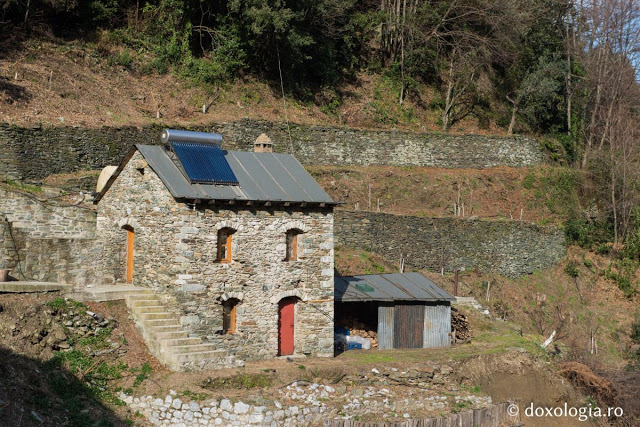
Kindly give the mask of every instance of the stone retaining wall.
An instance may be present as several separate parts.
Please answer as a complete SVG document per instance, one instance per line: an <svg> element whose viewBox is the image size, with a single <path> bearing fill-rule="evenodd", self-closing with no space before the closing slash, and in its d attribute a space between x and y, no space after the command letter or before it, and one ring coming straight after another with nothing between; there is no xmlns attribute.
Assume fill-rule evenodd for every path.
<svg viewBox="0 0 640 427"><path fill-rule="evenodd" d="M515 277L552 267L564 257L566 250L564 232L556 227L540 227L534 224L512 221L463 220L452 218L432 218L396 215L370 212L335 211L335 236L336 246L369 250L379 254L390 260L398 260L402 253L408 267L451 272L458 268L472 269L477 267L481 270L511 277Z"/></svg>
<svg viewBox="0 0 640 427"><path fill-rule="evenodd" d="M0 219L11 222L14 229L19 229L32 238L91 238L95 236L96 222L96 214L95 210L63 203L54 199L49 199L44 196L30 194L7 187L0 187Z"/></svg>
<svg viewBox="0 0 640 427"><path fill-rule="evenodd" d="M47 200L43 197L31 195L5 188L0 188L0 268L8 268L12 270L10 276L22 280L48 281L83 285L95 283L97 274L96 262L101 256L100 243L95 239L96 215L94 211Z"/></svg>
<svg viewBox="0 0 640 427"><path fill-rule="evenodd" d="M264 132L273 139L276 151L293 153L301 163L309 165L406 165L451 168L484 168L502 165L515 167L536 165L544 161L540 145L535 139L521 136L507 137L476 135L455 135L432 132L428 133L353 129L340 127L292 124L288 130L286 124L253 120L243 120L230 123L213 123L208 126L195 127L191 130L220 132L224 138L224 148L250 151L258 135ZM25 128L0 123L0 178L38 182L51 174L73 172L79 170L100 169L105 166L118 164L132 144L158 144L162 126L151 126L140 129L133 127L95 129L71 127L45 127Z"/></svg>

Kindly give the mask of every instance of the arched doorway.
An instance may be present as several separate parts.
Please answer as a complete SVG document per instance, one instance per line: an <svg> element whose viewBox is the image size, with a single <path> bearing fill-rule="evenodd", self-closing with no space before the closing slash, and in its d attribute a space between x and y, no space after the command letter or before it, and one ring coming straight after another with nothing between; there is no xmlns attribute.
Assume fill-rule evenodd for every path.
<svg viewBox="0 0 640 427"><path fill-rule="evenodd" d="M127 242L126 265L126 279L127 283L132 283L133 279L134 257L134 247L135 235L133 227L127 225L122 228L127 232Z"/></svg>
<svg viewBox="0 0 640 427"><path fill-rule="evenodd" d="M280 356L293 355L294 351L295 319L295 311L296 297L286 297L279 301L278 308L278 355Z"/></svg>

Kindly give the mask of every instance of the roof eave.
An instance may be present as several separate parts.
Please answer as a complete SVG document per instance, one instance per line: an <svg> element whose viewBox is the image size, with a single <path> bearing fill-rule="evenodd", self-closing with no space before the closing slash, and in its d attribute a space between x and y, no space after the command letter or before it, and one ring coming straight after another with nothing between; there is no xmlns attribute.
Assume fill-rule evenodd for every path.
<svg viewBox="0 0 640 427"><path fill-rule="evenodd" d="M209 204L225 204L223 203L232 204L256 205L267 206L300 206L298 205L313 207L333 207L342 203L336 202L303 201L269 200L239 199L220 199L198 198L194 198L176 197L177 200L184 202L188 201L193 202L206 202Z"/></svg>

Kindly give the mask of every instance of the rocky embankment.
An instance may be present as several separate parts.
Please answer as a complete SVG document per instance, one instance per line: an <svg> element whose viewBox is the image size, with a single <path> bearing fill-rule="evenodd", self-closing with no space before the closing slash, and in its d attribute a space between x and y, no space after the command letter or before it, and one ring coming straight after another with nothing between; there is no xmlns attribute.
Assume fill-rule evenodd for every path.
<svg viewBox="0 0 640 427"><path fill-rule="evenodd" d="M479 395L457 385L452 377L453 368L446 365L426 365L422 368L403 370L392 368L373 369L367 373L346 375L334 384L324 384L306 381L296 381L279 389L273 400L266 397L254 401L233 399L213 399L201 401L182 401L173 390L163 398L151 396L136 397L122 393L119 397L135 412L140 412L152 425L191 426L227 425L238 426L287 426L314 425L327 420L371 420L402 421L410 419L420 419L445 413L471 409L487 408L492 406L491 397Z"/></svg>

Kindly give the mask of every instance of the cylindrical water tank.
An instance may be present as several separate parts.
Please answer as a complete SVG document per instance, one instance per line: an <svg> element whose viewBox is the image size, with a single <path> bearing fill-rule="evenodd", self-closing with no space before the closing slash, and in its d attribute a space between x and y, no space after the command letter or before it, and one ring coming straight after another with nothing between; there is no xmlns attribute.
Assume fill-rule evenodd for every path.
<svg viewBox="0 0 640 427"><path fill-rule="evenodd" d="M161 139L162 143L167 143L171 141L188 142L211 143L221 145L222 141L222 137L220 134L212 133L190 131L169 129L162 130Z"/></svg>
<svg viewBox="0 0 640 427"><path fill-rule="evenodd" d="M105 166L99 175L96 187L96 193L100 193L110 178L116 170L118 166Z"/></svg>

